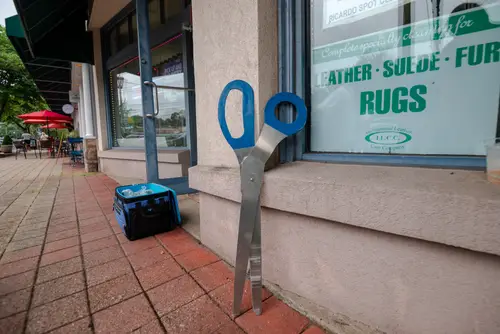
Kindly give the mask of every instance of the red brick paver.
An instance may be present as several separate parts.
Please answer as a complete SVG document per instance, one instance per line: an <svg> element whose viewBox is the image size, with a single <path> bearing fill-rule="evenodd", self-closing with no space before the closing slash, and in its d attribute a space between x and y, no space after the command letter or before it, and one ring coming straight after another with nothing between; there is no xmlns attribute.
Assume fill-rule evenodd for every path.
<svg viewBox="0 0 500 334"><path fill-rule="evenodd" d="M92 313L99 311L141 293L142 291L136 278L131 273L105 282L96 286L89 288L88 292L89 294L90 308Z"/></svg>
<svg viewBox="0 0 500 334"><path fill-rule="evenodd" d="M192 272L192 275L204 290L208 292L212 290L233 280L234 274L229 268L227 264L222 261L217 262L198 269Z"/></svg>
<svg viewBox="0 0 500 334"><path fill-rule="evenodd" d="M170 232L130 242L122 233L113 215L112 204L116 182L103 174L84 174L80 168L71 168L67 161L46 159L39 164L29 164L23 160L7 161L15 172L0 173L0 318L0 333L167 333L247 334L260 333L324 333L321 329L272 295L267 289L263 288L263 314L257 318L251 309L250 284L246 282L240 317L232 319L233 275L232 268L180 228ZM7 195L3 189L6 183L13 189Z"/></svg>
<svg viewBox="0 0 500 334"><path fill-rule="evenodd" d="M108 281L112 279L133 272L128 261L125 257L111 262L96 266L86 270L87 278L87 283L89 287Z"/></svg>
<svg viewBox="0 0 500 334"><path fill-rule="evenodd" d="M37 306L72 294L81 291L85 289L85 285L84 281L83 272L79 272L71 275L61 277L57 279L40 284L35 286L33 294L32 305Z"/></svg>
<svg viewBox="0 0 500 334"><path fill-rule="evenodd" d="M232 311L233 307L233 282L229 282L217 288L209 293L209 295L227 315L233 317ZM243 298L240 310L242 314L252 308L251 295L251 286L248 280L245 283ZM262 299L263 301L270 297L271 293L267 289L263 288L262 291Z"/></svg>
<svg viewBox="0 0 500 334"><path fill-rule="evenodd" d="M183 254L176 257L176 261L180 263L184 268L188 272L203 266L219 261L219 258L214 254L208 250L203 248L200 248Z"/></svg>
<svg viewBox="0 0 500 334"><path fill-rule="evenodd" d="M176 263L174 259L167 259L167 260L159 262L145 268L138 270L136 274L144 290L148 290L171 280L184 274L184 272L180 266Z"/></svg>
<svg viewBox="0 0 500 334"><path fill-rule="evenodd" d="M6 317L28 309L30 295L31 289L27 288L29 289L20 290L0 297L0 318Z"/></svg>
<svg viewBox="0 0 500 334"><path fill-rule="evenodd" d="M262 315L256 316L252 309L236 319L236 323L242 327L248 334L263 333L274 333L291 334L300 333L308 326L309 320L273 296L265 301L263 305Z"/></svg>
<svg viewBox="0 0 500 334"><path fill-rule="evenodd" d="M148 291L148 295L157 313L161 316L174 310L188 303L204 294L203 290L199 287L193 279L187 275L185 275L163 284L153 289Z"/></svg>
<svg viewBox="0 0 500 334"><path fill-rule="evenodd" d="M43 333L50 330L55 329L64 325L69 324L83 317L88 315L86 295L83 291L76 294L33 308L29 312L28 321L26 331L28 333Z"/></svg>
<svg viewBox="0 0 500 334"><path fill-rule="evenodd" d="M24 325L26 316L26 312L21 312L23 313L17 313L17 314L6 318L0 319L0 330L4 333L15 334L19 334L23 333Z"/></svg>
<svg viewBox="0 0 500 334"><path fill-rule="evenodd" d="M138 329L154 320L156 316L144 295L142 294L127 300L99 312L93 315L95 329L96 333L109 333L113 332L118 333L122 333L131 331Z"/></svg>
<svg viewBox="0 0 500 334"><path fill-rule="evenodd" d="M166 315L162 320L168 332L173 333L193 333L208 334L229 323L230 323L230 319L205 295L182 307Z"/></svg>
<svg viewBox="0 0 500 334"><path fill-rule="evenodd" d="M29 258L36 257L41 253L42 246L40 245L36 246L17 251L4 253L4 254L0 262L0 264L5 263L7 263L17 261Z"/></svg>
<svg viewBox="0 0 500 334"><path fill-rule="evenodd" d="M35 270L31 270L23 273L10 276L0 279L0 296L19 290L31 287L33 285L35 276Z"/></svg>

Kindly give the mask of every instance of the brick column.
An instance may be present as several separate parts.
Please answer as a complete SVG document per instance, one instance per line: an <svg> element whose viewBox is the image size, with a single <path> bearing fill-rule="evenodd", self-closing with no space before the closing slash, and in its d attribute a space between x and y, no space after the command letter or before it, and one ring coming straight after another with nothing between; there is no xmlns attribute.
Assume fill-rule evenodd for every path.
<svg viewBox="0 0 500 334"><path fill-rule="evenodd" d="M84 161L85 171L88 172L97 172L98 170L98 165L97 146L97 142L96 138L84 138Z"/></svg>

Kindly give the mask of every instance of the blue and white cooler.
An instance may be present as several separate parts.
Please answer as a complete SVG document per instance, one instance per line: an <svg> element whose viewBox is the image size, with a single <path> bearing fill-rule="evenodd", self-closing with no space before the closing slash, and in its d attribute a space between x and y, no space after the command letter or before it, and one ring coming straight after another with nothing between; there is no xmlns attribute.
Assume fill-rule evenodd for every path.
<svg viewBox="0 0 500 334"><path fill-rule="evenodd" d="M135 240L175 229L175 227L181 224L180 213L177 198L175 191L167 187L153 183L144 183L117 187L115 190L115 195L113 207L116 219L125 236L130 240Z"/></svg>

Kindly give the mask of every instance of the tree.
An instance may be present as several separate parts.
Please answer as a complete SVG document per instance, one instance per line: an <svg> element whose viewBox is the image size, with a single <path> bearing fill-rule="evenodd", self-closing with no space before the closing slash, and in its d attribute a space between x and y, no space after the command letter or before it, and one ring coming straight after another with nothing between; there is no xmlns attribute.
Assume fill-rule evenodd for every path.
<svg viewBox="0 0 500 334"><path fill-rule="evenodd" d="M118 113L119 129L120 133L119 137L126 138L130 133L129 116L132 109L128 107L127 101L123 101L118 107Z"/></svg>
<svg viewBox="0 0 500 334"><path fill-rule="evenodd" d="M185 122L184 111L182 110L179 112L173 112L170 117L169 120L170 120L169 125L174 128L183 128L181 127L185 126Z"/></svg>
<svg viewBox="0 0 500 334"><path fill-rule="evenodd" d="M15 116L25 113L49 108L40 93L33 80L9 40L4 27L0 25L0 121L15 124L24 130L28 128Z"/></svg>

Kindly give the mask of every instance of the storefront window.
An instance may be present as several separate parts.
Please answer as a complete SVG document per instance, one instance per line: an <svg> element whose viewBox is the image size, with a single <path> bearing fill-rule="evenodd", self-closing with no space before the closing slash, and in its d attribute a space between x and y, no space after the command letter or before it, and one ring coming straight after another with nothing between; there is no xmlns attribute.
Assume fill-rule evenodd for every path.
<svg viewBox="0 0 500 334"><path fill-rule="evenodd" d="M117 35L118 33L117 39L118 49L120 50L122 49L129 44L130 44L129 32L128 19L126 18L117 25Z"/></svg>
<svg viewBox="0 0 500 334"><path fill-rule="evenodd" d="M500 3L495 0L484 0L477 3L464 3L460 0L425 1L367 0L340 1L336 0L311 0L311 95L310 150L314 152L367 153L437 155L466 155L479 156L485 154L485 143L498 136L499 122L500 73Z"/></svg>
<svg viewBox="0 0 500 334"><path fill-rule="evenodd" d="M117 33L117 29L116 27L112 29L110 33L110 55L115 55L118 50L118 42Z"/></svg>
<svg viewBox="0 0 500 334"><path fill-rule="evenodd" d="M131 30L132 42L136 42L137 40L137 20L135 12L131 17Z"/></svg>
<svg viewBox="0 0 500 334"><path fill-rule="evenodd" d="M181 12L184 7L184 0L165 0L164 11L165 9L165 15L164 13L166 19L173 17Z"/></svg>
<svg viewBox="0 0 500 334"><path fill-rule="evenodd" d="M162 14L161 13L160 0L150 0L149 3L148 7L149 9L149 13L150 29L154 29L158 27L162 24L161 16Z"/></svg>
<svg viewBox="0 0 500 334"><path fill-rule="evenodd" d="M127 46L137 41L137 18L134 10L108 31L108 38L110 47L109 54L111 57L122 50ZM152 31L159 28L167 22L171 18L181 13L185 8L184 0L149 0L148 5L148 9L150 26L150 30Z"/></svg>
<svg viewBox="0 0 500 334"><path fill-rule="evenodd" d="M144 148L143 111L142 107L140 73L138 58L134 59L110 71L110 76L112 95L112 129L113 147L131 147ZM186 109L185 92L180 90L165 89L159 88L159 114L156 118L156 136L158 148L187 147L186 128ZM180 87L184 87L184 77L182 61L182 53L181 34L166 43L153 49L152 57L153 63L153 81L158 85Z"/></svg>

